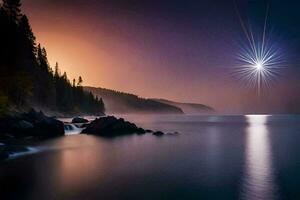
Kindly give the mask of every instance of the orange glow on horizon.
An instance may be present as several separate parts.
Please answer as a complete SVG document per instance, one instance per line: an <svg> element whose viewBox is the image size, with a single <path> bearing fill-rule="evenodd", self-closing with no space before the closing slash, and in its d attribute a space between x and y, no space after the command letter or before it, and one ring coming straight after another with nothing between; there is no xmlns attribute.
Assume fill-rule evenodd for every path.
<svg viewBox="0 0 300 200"><path fill-rule="evenodd" d="M128 14L122 10L118 13L101 12L92 8L72 7L64 7L58 4L51 4L40 1L23 0L23 11L28 17L37 40L47 51L52 69L58 61L61 72L66 72L70 80L83 76L83 85L106 88L136 94L142 97L151 98L163 98L181 102L190 102L206 104L221 112L230 113L243 112L248 113L253 110L264 110L280 108L288 95L287 84L282 84L276 87L276 92L264 98L264 103L254 97L250 91L242 89L228 74L227 68L231 66L219 66L214 56L210 55L200 43L207 41L207 35L192 38L188 38L185 32L180 35L169 31L175 30L172 23L170 27L158 27L155 23L151 25L141 19L133 13ZM199 45L193 46L195 42ZM161 36L164 31L165 36Z"/></svg>

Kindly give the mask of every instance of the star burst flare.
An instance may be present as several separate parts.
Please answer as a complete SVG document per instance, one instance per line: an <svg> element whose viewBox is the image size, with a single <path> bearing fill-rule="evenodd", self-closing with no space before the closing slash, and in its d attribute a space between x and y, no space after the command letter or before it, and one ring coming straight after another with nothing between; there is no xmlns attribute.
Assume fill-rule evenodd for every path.
<svg viewBox="0 0 300 200"><path fill-rule="evenodd" d="M252 31L250 26L247 28L240 15L237 11L242 27L247 39L247 43L243 44L240 53L237 54L237 65L235 68L235 73L240 80L247 86L257 89L258 95L263 88L269 88L273 82L277 79L280 74L280 69L285 66L285 59L283 54L278 47L275 42L266 37L267 18L268 14L268 9L267 7L266 15L264 23L263 31L261 35L258 39L254 35ZM257 36L258 34L254 34Z"/></svg>
<svg viewBox="0 0 300 200"><path fill-rule="evenodd" d="M284 67L284 56L280 52L280 51L272 46L262 45L256 45L256 47L253 43L250 47L242 49L242 51L237 56L238 65L236 67L235 72L241 80L246 83L246 85L250 87L254 87L258 89L259 94L262 88L269 88L272 82L278 78L279 74L280 68Z"/></svg>

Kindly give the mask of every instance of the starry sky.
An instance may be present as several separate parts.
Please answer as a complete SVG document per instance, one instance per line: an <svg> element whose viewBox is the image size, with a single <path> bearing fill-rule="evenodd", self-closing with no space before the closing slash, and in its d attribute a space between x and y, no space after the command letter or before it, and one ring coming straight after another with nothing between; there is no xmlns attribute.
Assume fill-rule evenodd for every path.
<svg viewBox="0 0 300 200"><path fill-rule="evenodd" d="M108 88L137 94L144 97L155 98L165 98L178 101L187 102L203 103L211 106L222 113L285 113L300 110L300 70L299 66L300 36L300 14L298 10L300 3L296 1L286 0L197 0L93 0L22 0L22 11L28 16L37 39L47 50L50 63L53 67L58 62L62 71L66 71L71 79L83 75L84 85ZM269 14L267 30L267 36L284 54L286 66L280 70L279 77L273 82L270 88L263 90L259 96L254 88L246 88L243 82L233 75L233 71L236 64L236 56L240 51L241 44L246 41L237 13L238 11L244 21L251 25L254 31L260 32L264 19L267 4L269 7Z"/></svg>

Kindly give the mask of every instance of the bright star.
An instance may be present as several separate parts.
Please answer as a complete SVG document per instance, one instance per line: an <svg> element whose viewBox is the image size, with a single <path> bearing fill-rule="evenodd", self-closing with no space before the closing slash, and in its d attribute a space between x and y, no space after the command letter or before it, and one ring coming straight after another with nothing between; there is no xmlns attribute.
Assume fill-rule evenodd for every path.
<svg viewBox="0 0 300 200"><path fill-rule="evenodd" d="M256 88L259 94L260 90L264 88L269 88L271 83L279 76L280 68L284 67L284 57L277 48L266 43L264 44L255 44L254 38L253 41L248 46L246 45L241 49L241 53L237 55L237 59L238 63L235 69L235 73L239 79L249 87Z"/></svg>
<svg viewBox="0 0 300 200"><path fill-rule="evenodd" d="M256 62L256 65L253 66L258 70L264 69L263 68L263 64L259 62L257 64Z"/></svg>
<svg viewBox="0 0 300 200"><path fill-rule="evenodd" d="M239 13L237 8L238 16L240 20L241 24L247 40L247 43L242 44L241 52L237 56L237 60L238 62L236 66L235 73L239 79L249 87L257 88L258 94L260 94L260 90L264 88L269 88L271 83L278 77L279 73L279 69L285 66L285 60L283 55L277 45L271 39L266 37L267 29L267 24L268 8L267 8L264 26L262 34L252 32L251 26L247 27Z"/></svg>

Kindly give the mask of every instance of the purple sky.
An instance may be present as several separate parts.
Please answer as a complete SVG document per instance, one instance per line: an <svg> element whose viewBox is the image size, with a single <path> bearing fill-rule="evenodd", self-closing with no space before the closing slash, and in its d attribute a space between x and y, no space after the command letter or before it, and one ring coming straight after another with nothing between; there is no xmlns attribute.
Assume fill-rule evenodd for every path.
<svg viewBox="0 0 300 200"><path fill-rule="evenodd" d="M286 3L278 1L272 1L270 9L270 18L268 30L276 40L276 46L286 53L287 67L281 70L280 75L271 88L263 91L261 96L257 96L255 90L244 87L243 82L237 80L232 74L241 42L246 41L241 28L235 9L233 1L168 1L139 1L71 0L23 0L23 10L29 17L38 41L42 43L48 51L49 59L52 66L58 61L62 69L68 72L70 79L82 74L85 85L104 87L134 93L144 97L166 98L177 101L203 103L214 107L221 112L227 113L288 112L295 110L297 105L299 110L299 73L298 61L294 56L297 52L300 33L298 23L290 20L300 19L295 8L298 4L293 1ZM260 4L255 1L248 2L245 0L236 2L243 17L253 19L253 27L259 26L261 10Z"/></svg>

